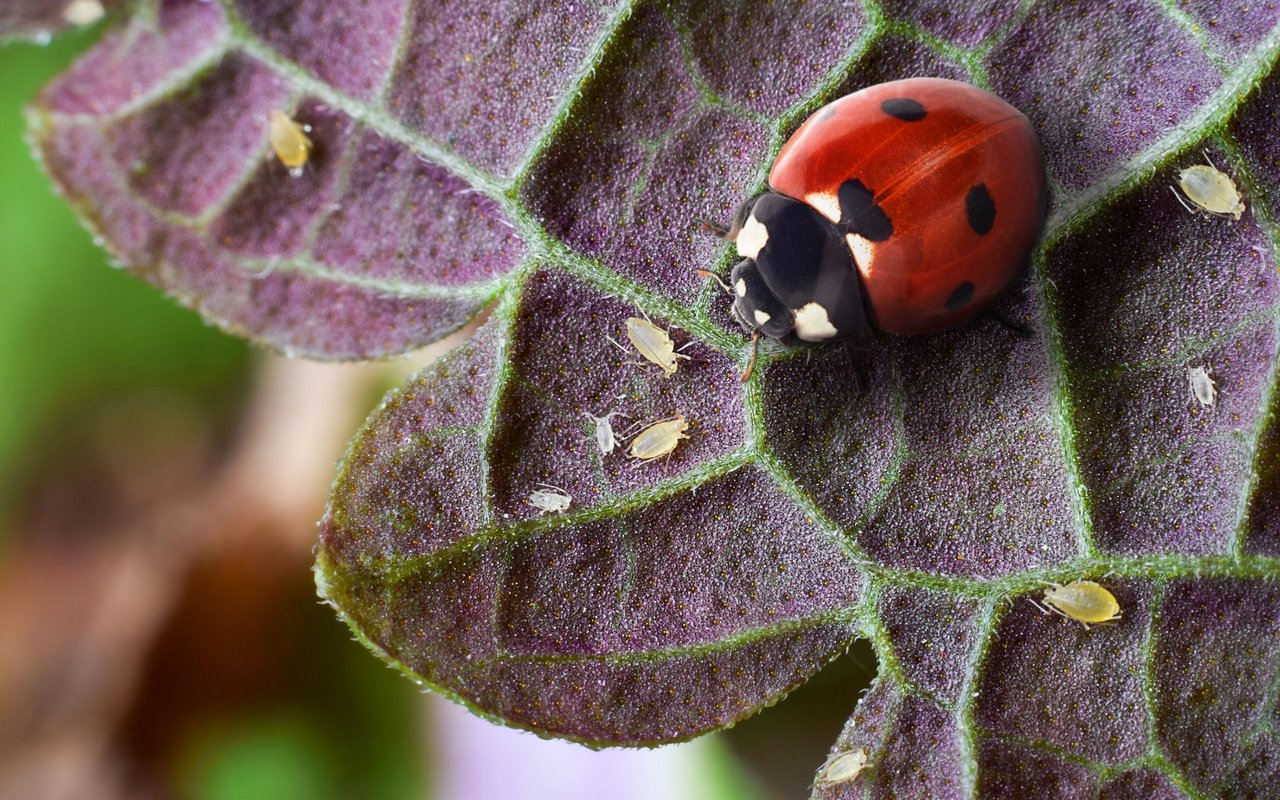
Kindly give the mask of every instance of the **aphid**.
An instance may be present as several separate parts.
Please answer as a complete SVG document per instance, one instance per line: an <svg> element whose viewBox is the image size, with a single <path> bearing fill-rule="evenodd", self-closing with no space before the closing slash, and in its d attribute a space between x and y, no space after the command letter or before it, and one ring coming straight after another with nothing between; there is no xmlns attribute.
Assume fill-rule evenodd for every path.
<svg viewBox="0 0 1280 800"><path fill-rule="evenodd" d="M71 0L64 8L62 14L63 19L69 24L77 26L86 26L95 23L105 15L105 10L100 0Z"/></svg>
<svg viewBox="0 0 1280 800"><path fill-rule="evenodd" d="M1178 184L1186 200L1173 187L1169 187L1181 204L1190 212L1222 217L1228 217L1237 222L1247 208L1231 178L1217 168L1205 153L1207 165L1197 165L1184 169L1179 173Z"/></svg>
<svg viewBox="0 0 1280 800"><path fill-rule="evenodd" d="M547 489L535 489L527 498L528 503L538 509L544 515L548 513L562 513L569 508L573 498L564 490L549 484L538 483Z"/></svg>
<svg viewBox="0 0 1280 800"><path fill-rule="evenodd" d="M600 453L606 455L611 453L620 443L612 427L611 420L612 416L628 416L622 412L612 411L601 417L595 416L584 410L583 415L594 422L594 430L596 443Z"/></svg>
<svg viewBox="0 0 1280 800"><path fill-rule="evenodd" d="M678 414L673 417L653 423L638 433L632 441L629 451L629 456L644 463L672 453L680 440L690 438L683 433L689 428L684 415Z"/></svg>
<svg viewBox="0 0 1280 800"><path fill-rule="evenodd" d="M313 143L306 134L310 130L310 126L300 125L285 113L277 109L269 111L269 139L271 146L281 163L289 169L290 174L296 177L302 174L302 169L308 162Z"/></svg>
<svg viewBox="0 0 1280 800"><path fill-rule="evenodd" d="M630 317L626 321L626 332L629 340L645 359L659 366L668 378L677 372L677 359L690 357L676 351L668 332L646 319Z"/></svg>
<svg viewBox="0 0 1280 800"><path fill-rule="evenodd" d="M1085 580L1062 584L1052 583L1046 591L1042 600L1044 605L1036 604L1045 613L1051 612L1079 621L1088 631L1090 622L1095 624L1111 621L1121 617L1120 607L1114 595L1096 582Z"/></svg>
<svg viewBox="0 0 1280 800"><path fill-rule="evenodd" d="M863 771L867 764L867 753L862 747L855 750L844 751L831 756L820 769L817 783L826 785L842 783L853 780Z"/></svg>
<svg viewBox="0 0 1280 800"><path fill-rule="evenodd" d="M1211 368L1200 366L1188 368L1187 373L1189 386L1192 396L1204 408L1210 408L1215 405L1217 392L1214 380L1210 376Z"/></svg>

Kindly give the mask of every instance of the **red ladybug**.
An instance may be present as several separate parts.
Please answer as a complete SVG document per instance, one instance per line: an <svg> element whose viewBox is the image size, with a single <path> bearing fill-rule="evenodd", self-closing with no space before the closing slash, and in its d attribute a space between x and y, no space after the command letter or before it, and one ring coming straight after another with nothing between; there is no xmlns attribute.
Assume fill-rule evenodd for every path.
<svg viewBox="0 0 1280 800"><path fill-rule="evenodd" d="M1043 159L1037 136L1025 116L998 97L964 83L936 78L912 78L872 86L838 99L815 112L784 145L771 170L768 191L740 206L729 229L710 226L715 235L734 241L741 260L732 270L733 315L756 339L762 333L776 339L869 341L872 327L894 334L925 333L957 325L987 310L1024 269L1044 222L1047 196Z"/></svg>

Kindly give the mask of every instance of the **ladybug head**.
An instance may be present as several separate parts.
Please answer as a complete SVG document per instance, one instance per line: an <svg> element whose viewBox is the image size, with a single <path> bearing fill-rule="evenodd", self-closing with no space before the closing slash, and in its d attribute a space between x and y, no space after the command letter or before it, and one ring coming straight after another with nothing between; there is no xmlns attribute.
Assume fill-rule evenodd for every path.
<svg viewBox="0 0 1280 800"><path fill-rule="evenodd" d="M871 334L861 295L859 276L850 250L838 228L809 205L769 191L740 213L733 234L741 260L732 270L730 282L734 296L732 312L736 320L751 333L758 332L784 342L794 336L802 341L819 342L834 339L870 340Z"/></svg>

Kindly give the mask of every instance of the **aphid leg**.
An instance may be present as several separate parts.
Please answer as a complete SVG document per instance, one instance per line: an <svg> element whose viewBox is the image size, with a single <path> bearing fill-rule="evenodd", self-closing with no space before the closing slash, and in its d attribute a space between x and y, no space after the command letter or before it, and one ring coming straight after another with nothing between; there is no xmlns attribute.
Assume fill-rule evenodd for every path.
<svg viewBox="0 0 1280 800"><path fill-rule="evenodd" d="M1207 148L1201 150L1204 156L1207 163L1216 170L1218 170L1215 163L1211 159L1208 153Z"/></svg>
<svg viewBox="0 0 1280 800"><path fill-rule="evenodd" d="M614 432L620 441L624 441L632 437L638 433L644 428L653 423L647 423L642 420L638 419L624 431L620 433Z"/></svg>
<svg viewBox="0 0 1280 800"><path fill-rule="evenodd" d="M1045 610L1061 617L1079 622L1088 630L1089 628L1088 624L1076 619L1069 614L1049 603L1046 603L1042 605L1032 599L1031 602L1041 608L1043 612Z"/></svg>
<svg viewBox="0 0 1280 800"><path fill-rule="evenodd" d="M605 338L623 353L630 354L630 351L628 350L610 336L608 334L604 334L604 338Z"/></svg>
<svg viewBox="0 0 1280 800"><path fill-rule="evenodd" d="M1028 597L1027 600L1040 611L1045 614L1050 614L1051 610L1037 601L1032 597Z"/></svg>
<svg viewBox="0 0 1280 800"><path fill-rule="evenodd" d="M757 356L758 342L761 335L758 329L753 331L751 341L751 349L748 364L740 379L740 383L746 383L753 372Z"/></svg>
<svg viewBox="0 0 1280 800"><path fill-rule="evenodd" d="M603 334L605 338L623 353L628 356L632 355L633 351L626 348L607 334ZM645 362L633 360L628 360L623 363L629 366L639 367L647 369L650 365Z"/></svg>
<svg viewBox="0 0 1280 800"><path fill-rule="evenodd" d="M713 280L719 285L722 290L731 296L734 294L732 288L718 275L712 271L701 269L695 269L695 273L704 278L709 278Z"/></svg>
<svg viewBox="0 0 1280 800"><path fill-rule="evenodd" d="M1198 210L1187 203L1174 186L1169 186L1170 190L1181 205L1188 213L1197 214L1200 212Z"/></svg>
<svg viewBox="0 0 1280 800"><path fill-rule="evenodd" d="M585 416L593 421L598 420L611 421L612 417L619 416L629 418L631 416L619 411L610 411L601 417L597 417L589 412L584 410L581 413Z"/></svg>

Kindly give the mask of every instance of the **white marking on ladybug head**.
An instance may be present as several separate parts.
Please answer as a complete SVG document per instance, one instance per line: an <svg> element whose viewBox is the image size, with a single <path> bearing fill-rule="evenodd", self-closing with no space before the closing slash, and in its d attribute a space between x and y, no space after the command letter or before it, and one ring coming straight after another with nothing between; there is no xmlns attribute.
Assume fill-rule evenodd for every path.
<svg viewBox="0 0 1280 800"><path fill-rule="evenodd" d="M747 287L745 281L745 279L739 278L734 287L735 292L738 297L745 297L747 292Z"/></svg>
<svg viewBox="0 0 1280 800"><path fill-rule="evenodd" d="M757 325L762 326L766 324L771 319L771 315L759 309L754 309L753 314Z"/></svg>
<svg viewBox="0 0 1280 800"><path fill-rule="evenodd" d="M738 234L736 241L737 250L740 257L755 260L761 250L766 246L769 236L767 228L752 215L748 219Z"/></svg>
<svg viewBox="0 0 1280 800"><path fill-rule="evenodd" d="M819 342L836 336L839 331L831 324L827 310L817 302L811 302L794 312L795 316L795 329L797 337L804 341Z"/></svg>
<svg viewBox="0 0 1280 800"><path fill-rule="evenodd" d="M839 223L841 216L841 210L838 198L834 195L829 193L810 193L804 199L806 204L812 207L833 223Z"/></svg>

